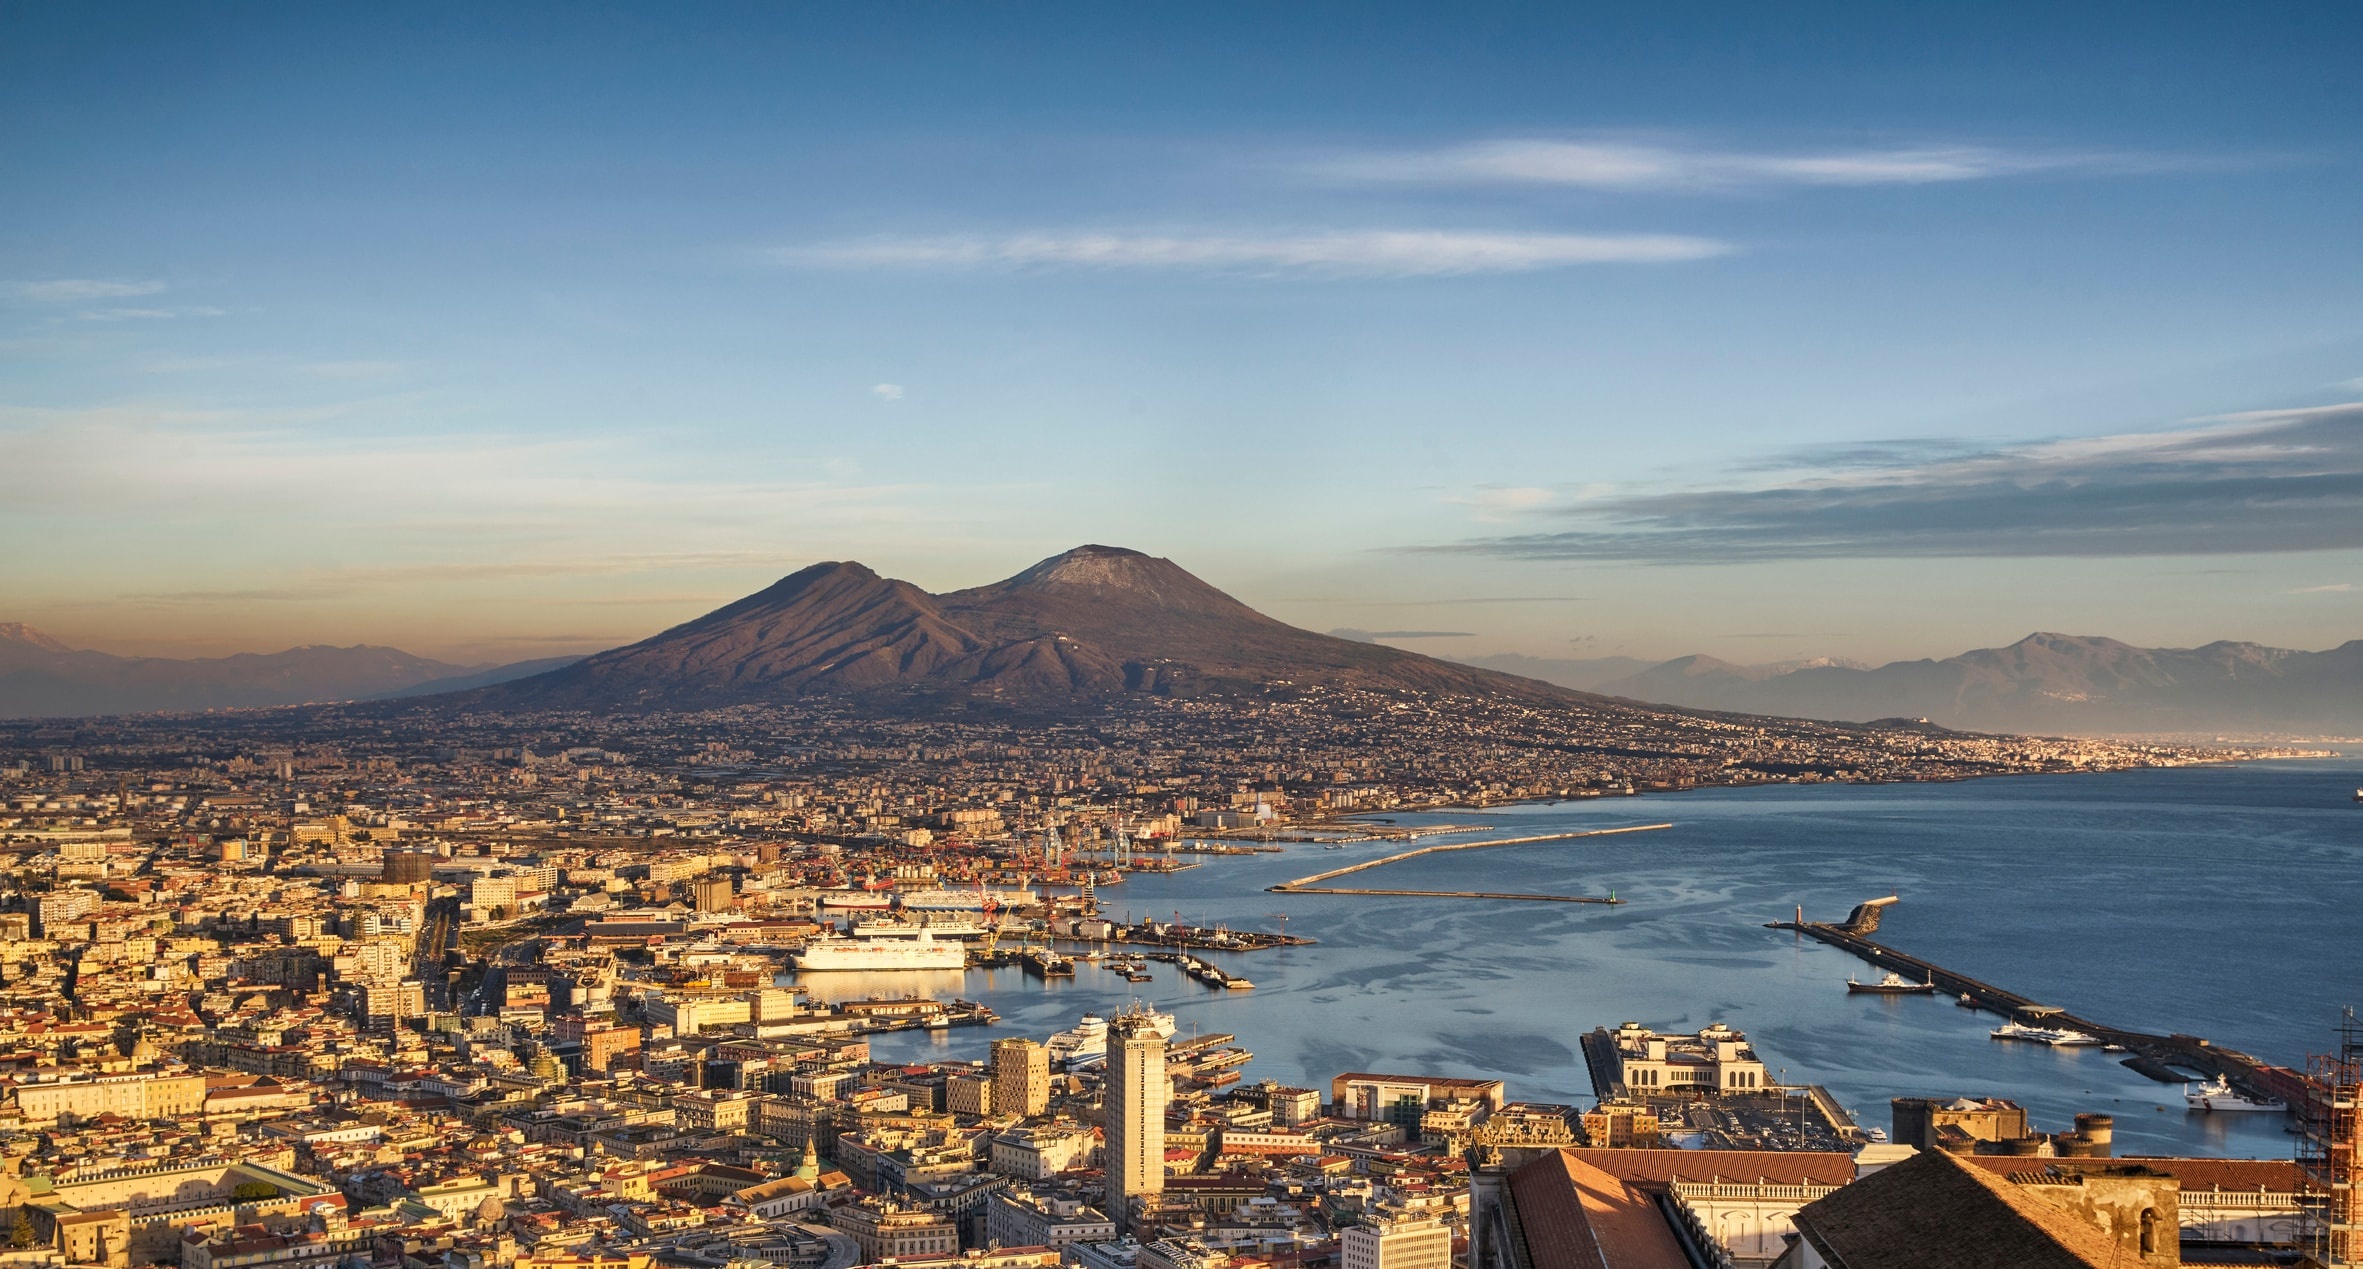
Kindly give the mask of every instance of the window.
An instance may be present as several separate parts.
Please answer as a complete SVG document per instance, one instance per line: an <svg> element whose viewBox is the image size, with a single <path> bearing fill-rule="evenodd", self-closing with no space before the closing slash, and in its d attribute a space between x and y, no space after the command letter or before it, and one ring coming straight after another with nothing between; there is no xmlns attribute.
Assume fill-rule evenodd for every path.
<svg viewBox="0 0 2363 1269"><path fill-rule="evenodd" d="M2144 1208L2139 1219L2139 1250L2145 1256L2154 1254L2157 1249L2157 1214L2155 1208Z"/></svg>

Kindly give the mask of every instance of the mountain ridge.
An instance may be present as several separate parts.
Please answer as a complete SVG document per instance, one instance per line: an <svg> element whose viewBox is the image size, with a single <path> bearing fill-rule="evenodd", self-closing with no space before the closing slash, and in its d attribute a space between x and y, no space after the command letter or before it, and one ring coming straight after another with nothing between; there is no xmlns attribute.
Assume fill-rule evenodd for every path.
<svg viewBox="0 0 2363 1269"><path fill-rule="evenodd" d="M507 670L523 672L547 668L547 662L529 662L516 666L459 666L380 645L302 645L270 653L241 653L209 658L130 657L75 648L22 622L0 623L0 718L69 717L229 708L258 708L385 697L444 681L452 687L489 680Z"/></svg>
<svg viewBox="0 0 2363 1269"><path fill-rule="evenodd" d="M2011 732L2151 732L2251 730L2363 729L2363 639L2316 653L2222 639L2192 648L2142 648L2113 638L2038 631L2004 647L1975 649L1947 658L1889 662L1882 666L1811 665L1770 674L1699 656L1677 658L1595 688L1605 694L1679 707L1833 720L1921 716L1948 727Z"/></svg>

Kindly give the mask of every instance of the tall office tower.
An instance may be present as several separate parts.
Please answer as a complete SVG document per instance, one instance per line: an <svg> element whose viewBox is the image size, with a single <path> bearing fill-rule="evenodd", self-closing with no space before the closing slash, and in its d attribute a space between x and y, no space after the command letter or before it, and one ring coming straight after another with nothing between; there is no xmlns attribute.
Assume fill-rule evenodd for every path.
<svg viewBox="0 0 2363 1269"><path fill-rule="evenodd" d="M1134 1199L1158 1194L1164 1189L1164 1127L1172 1088L1165 1069L1166 1039L1155 1027L1148 1013L1137 1008L1117 1017L1110 1026L1103 1112L1106 1159L1105 1176L1108 1212L1120 1231L1130 1227Z"/></svg>
<svg viewBox="0 0 2363 1269"><path fill-rule="evenodd" d="M1029 1116L1040 1114L1046 1109L1050 1090L1048 1051L1041 1045L1025 1038L1008 1038L995 1041L991 1051L993 1078L992 1098L996 1113Z"/></svg>

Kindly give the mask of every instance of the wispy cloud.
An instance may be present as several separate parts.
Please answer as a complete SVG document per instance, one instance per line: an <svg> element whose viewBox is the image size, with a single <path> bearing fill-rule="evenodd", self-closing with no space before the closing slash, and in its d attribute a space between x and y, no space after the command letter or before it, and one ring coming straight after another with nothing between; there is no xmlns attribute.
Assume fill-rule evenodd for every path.
<svg viewBox="0 0 2363 1269"><path fill-rule="evenodd" d="M1617 139L1536 139L1492 140L1426 151L1356 154L1315 163L1315 172L1334 179L1403 184L1525 184L1636 192L1716 191L1755 186L1849 187L1948 183L2059 171L2120 172L2155 170L2177 164L2160 159L2072 152L2014 151L1975 145L1930 145L1756 153Z"/></svg>
<svg viewBox="0 0 2363 1269"><path fill-rule="evenodd" d="M180 316L179 310L156 308L114 307L115 308L80 310L73 315L77 320L87 321L162 320Z"/></svg>
<svg viewBox="0 0 2363 1269"><path fill-rule="evenodd" d="M334 381L357 381L390 378L401 374L408 369L406 363L390 360L340 360L309 363L302 367L302 372L312 378Z"/></svg>
<svg viewBox="0 0 2363 1269"><path fill-rule="evenodd" d="M1446 500L1471 507L1476 521L1498 522L1549 503L1555 499L1554 491L1545 488L1526 486L1485 486L1468 495L1451 497Z"/></svg>
<svg viewBox="0 0 2363 1269"><path fill-rule="evenodd" d="M98 300L126 298L156 294L166 290L166 284L159 281L126 281L91 279L53 279L17 283L12 289L22 298L40 303L89 302Z"/></svg>
<svg viewBox="0 0 2363 1269"><path fill-rule="evenodd" d="M1565 527L1427 549L1529 559L1595 559L1714 563L1777 559L1907 557L2113 557L2291 552L2363 547L2363 402L2213 417L2181 430L2068 439L1966 453L1903 467L1883 463L1772 483L1606 496L1551 512Z"/></svg>
<svg viewBox="0 0 2363 1269"><path fill-rule="evenodd" d="M899 385L891 383L880 383L873 386L871 390L873 394L884 400L890 401L899 400L904 396L904 389Z"/></svg>
<svg viewBox="0 0 2363 1269"><path fill-rule="evenodd" d="M1059 267L1114 269L1186 269L1246 274L1386 278L1512 273L1588 264L1685 262L1714 257L1733 250L1726 242L1683 235L1460 232L1406 230L1337 232L1291 235L1201 235L1050 233L1005 236L883 237L777 249L769 254L776 263L806 267L1002 270Z"/></svg>
<svg viewBox="0 0 2363 1269"><path fill-rule="evenodd" d="M2297 588L2287 593L2293 594L2351 593L2357 588L2351 583L2335 583L2322 585Z"/></svg>
<svg viewBox="0 0 2363 1269"><path fill-rule="evenodd" d="M1337 628L1328 632L1331 636L1366 643L1383 641L1473 637L1473 632L1457 631L1410 630L1371 631L1353 628Z"/></svg>

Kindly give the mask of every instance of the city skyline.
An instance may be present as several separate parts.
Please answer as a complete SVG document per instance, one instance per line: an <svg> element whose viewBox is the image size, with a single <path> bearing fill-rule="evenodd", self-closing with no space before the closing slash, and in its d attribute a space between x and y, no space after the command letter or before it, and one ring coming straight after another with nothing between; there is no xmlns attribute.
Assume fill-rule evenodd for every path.
<svg viewBox="0 0 2363 1269"><path fill-rule="evenodd" d="M853 559L936 592L996 579L1083 541L1170 557L1273 617L1452 655L1935 658L2049 629L2167 647L2234 638L2315 650L2346 641L2363 602L2363 324L2355 307L2355 122L2341 95L2355 21L2339 9L1862 15L1791 26L1752 12L1439 16L1404 10L1207 10L1174 30L1141 16L1060 9L1011 23L968 12L456 15L113 8L0 17L0 111L21 141L0 159L0 525L30 548L0 563L1 616L101 651L187 656L367 642L464 663L591 651L644 638L819 560Z"/></svg>

